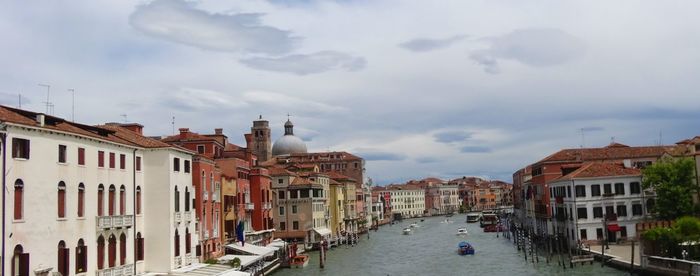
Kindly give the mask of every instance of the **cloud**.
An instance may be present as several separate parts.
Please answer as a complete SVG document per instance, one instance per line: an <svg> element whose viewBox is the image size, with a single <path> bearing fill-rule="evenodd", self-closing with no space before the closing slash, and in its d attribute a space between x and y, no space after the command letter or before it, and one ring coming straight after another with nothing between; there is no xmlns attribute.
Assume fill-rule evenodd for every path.
<svg viewBox="0 0 700 276"><path fill-rule="evenodd" d="M307 99L295 97L279 93L266 91L250 91L243 93L242 98L243 101L255 106L260 106L281 107L287 110L281 112L286 112L296 110L303 110L317 112L328 113L332 112L334 113L343 112L347 110L345 107L331 105L321 102L314 101Z"/></svg>
<svg viewBox="0 0 700 276"><path fill-rule="evenodd" d="M453 131L444 131L436 133L433 135L436 141L438 142L445 143L458 142L466 140L472 137L473 133L472 133L465 131L455 130Z"/></svg>
<svg viewBox="0 0 700 276"><path fill-rule="evenodd" d="M215 51L252 53L273 54L284 54L290 52L299 38L293 37L290 32L261 24L260 19L263 14L257 13L248 13L228 14L212 13L202 10L196 9L192 3L181 0L157 0L147 4L138 6L129 18L131 26L142 33L168 41Z"/></svg>
<svg viewBox="0 0 700 276"><path fill-rule="evenodd" d="M421 158L416 158L416 162L424 164L427 163L432 163L439 162L440 160L440 159L433 157L419 157Z"/></svg>
<svg viewBox="0 0 700 276"><path fill-rule="evenodd" d="M536 67L541 67L552 66L566 63L583 55L586 47L584 43L579 39L559 29L518 29L499 37L492 37L483 39L490 44L488 48L474 51L469 57L482 66L486 73L496 74L500 72L499 63L499 59L514 60L526 65Z"/></svg>
<svg viewBox="0 0 700 276"><path fill-rule="evenodd" d="M406 156L403 154L388 152L379 150L369 149L358 149L356 155L357 155L363 158L367 161L398 161L405 160Z"/></svg>
<svg viewBox="0 0 700 276"><path fill-rule="evenodd" d="M398 46L410 51L417 52L425 52L445 48L449 46L466 38L468 36L462 35L454 36L442 39L436 39L418 38L404 42L398 45Z"/></svg>
<svg viewBox="0 0 700 276"><path fill-rule="evenodd" d="M202 111L206 111L215 106L222 107L233 108L246 106L247 103L221 92L211 90L185 87L177 90L169 95L164 103L166 105L180 110L193 112Z"/></svg>
<svg viewBox="0 0 700 276"><path fill-rule="evenodd" d="M465 146L460 149L460 151L463 153L488 153L492 151L490 148L482 146Z"/></svg>
<svg viewBox="0 0 700 276"><path fill-rule="evenodd" d="M245 59L240 60L240 62L254 69L288 73L299 75L305 75L319 73L335 69L350 71L355 71L362 70L366 65L366 59L354 56L344 53L333 51L322 51L310 54L297 54L280 57L261 57Z"/></svg>
<svg viewBox="0 0 700 276"><path fill-rule="evenodd" d="M591 127L584 127L580 129L581 131L588 132L602 131L606 129L602 127L593 126Z"/></svg>

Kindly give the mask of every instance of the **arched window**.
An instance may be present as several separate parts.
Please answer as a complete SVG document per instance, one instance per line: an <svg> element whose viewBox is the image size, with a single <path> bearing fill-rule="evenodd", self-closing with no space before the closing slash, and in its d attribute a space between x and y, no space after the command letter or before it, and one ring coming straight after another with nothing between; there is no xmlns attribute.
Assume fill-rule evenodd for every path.
<svg viewBox="0 0 700 276"><path fill-rule="evenodd" d="M214 180L214 176L212 171L210 174L210 180L209 191L211 196L213 197L214 196L213 192L214 194L214 184L215 186Z"/></svg>
<svg viewBox="0 0 700 276"><path fill-rule="evenodd" d="M190 193L188 187L186 187L185 190L185 212L190 211Z"/></svg>
<svg viewBox="0 0 700 276"><path fill-rule="evenodd" d="M108 244L108 263L110 268L115 266L116 264L116 238L113 234L109 237Z"/></svg>
<svg viewBox="0 0 700 276"><path fill-rule="evenodd" d="M114 185L110 185L109 189L108 208L108 214L109 216L113 216L114 215L115 203L115 195L116 189Z"/></svg>
<svg viewBox="0 0 700 276"><path fill-rule="evenodd" d="M136 214L141 214L141 190L140 186L137 186L136 191Z"/></svg>
<svg viewBox="0 0 700 276"><path fill-rule="evenodd" d="M206 200L208 199L208 196L206 189L205 190L206 184L206 175L204 170L202 170L201 178L200 189L203 195L203 199ZM207 196L204 196L205 193ZM195 208L197 208L196 206Z"/></svg>
<svg viewBox="0 0 700 276"><path fill-rule="evenodd" d="M120 190L120 204L119 208L120 212L120 215L124 215L125 214L126 202L126 195L125 193L126 189L124 185L121 185Z"/></svg>
<svg viewBox="0 0 700 276"><path fill-rule="evenodd" d="M81 273L83 273L87 271L87 245L86 247L83 239L79 239L76 249L76 274Z"/></svg>
<svg viewBox="0 0 700 276"><path fill-rule="evenodd" d="M174 208L175 212L179 212L179 202L180 204L179 195L179 191L177 186L176 185L174 192Z"/></svg>
<svg viewBox="0 0 700 276"><path fill-rule="evenodd" d="M126 236L123 232L120 237L120 242L119 240L120 248L120 265L125 265L126 263L127 247L126 240Z"/></svg>
<svg viewBox="0 0 700 276"><path fill-rule="evenodd" d="M12 260L11 275L14 276L20 276L29 275L29 253L24 253L22 245L15 245L14 252Z"/></svg>
<svg viewBox="0 0 700 276"><path fill-rule="evenodd" d="M186 228L185 247L186 245L185 251L186 253L190 253L191 251L191 235L189 231L189 228Z"/></svg>
<svg viewBox="0 0 700 276"><path fill-rule="evenodd" d="M84 203L85 191L85 187L83 183L79 183L78 190L78 208L77 213L78 217L84 217Z"/></svg>
<svg viewBox="0 0 700 276"><path fill-rule="evenodd" d="M14 218L15 220L19 220L23 219L23 191L24 185L22 180L18 178L15 182L14 187Z"/></svg>
<svg viewBox="0 0 700 276"><path fill-rule="evenodd" d="M104 214L104 188L103 184L99 184L98 188L97 201L97 208L98 216L103 216Z"/></svg>
<svg viewBox="0 0 700 276"><path fill-rule="evenodd" d="M177 229L176 228L174 239L174 246L175 244L174 252L176 257L179 256L180 256L180 239L179 234Z"/></svg>
<svg viewBox="0 0 700 276"><path fill-rule="evenodd" d="M101 234L98 238L97 243L97 262L98 270L100 270L104 268L104 258L105 246L105 242L104 238Z"/></svg>
<svg viewBox="0 0 700 276"><path fill-rule="evenodd" d="M66 248L66 244L62 239L58 244L58 258L57 262L58 272L60 272L62 276L63 275L69 275L69 248Z"/></svg>
<svg viewBox="0 0 700 276"><path fill-rule="evenodd" d="M140 232L138 232L136 236L135 244L136 248L136 257L137 261L140 260L144 260L144 240Z"/></svg>
<svg viewBox="0 0 700 276"><path fill-rule="evenodd" d="M61 218L65 218L65 213L66 207L65 209L66 186L64 182L60 181L58 184L58 217Z"/></svg>

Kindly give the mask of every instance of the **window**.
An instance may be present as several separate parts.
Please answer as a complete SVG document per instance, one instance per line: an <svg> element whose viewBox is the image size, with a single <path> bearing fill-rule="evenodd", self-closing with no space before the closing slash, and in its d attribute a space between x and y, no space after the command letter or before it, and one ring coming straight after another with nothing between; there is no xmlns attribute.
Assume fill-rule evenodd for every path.
<svg viewBox="0 0 700 276"><path fill-rule="evenodd" d="M136 257L137 261L144 260L144 240L140 232L138 232L136 236L135 247L136 245Z"/></svg>
<svg viewBox="0 0 700 276"><path fill-rule="evenodd" d="M141 214L141 204L142 204L141 200L142 196L141 194L141 190L140 186L137 186L136 191L136 215Z"/></svg>
<svg viewBox="0 0 700 276"><path fill-rule="evenodd" d="M185 212L190 211L190 193L188 187L186 187L185 194Z"/></svg>
<svg viewBox="0 0 700 276"><path fill-rule="evenodd" d="M85 165L85 148L78 148L78 165Z"/></svg>
<svg viewBox="0 0 700 276"><path fill-rule="evenodd" d="M83 239L79 239L76 249L76 269L75 267L76 274L83 273L87 271L87 246L85 246L85 243Z"/></svg>
<svg viewBox="0 0 700 276"><path fill-rule="evenodd" d="M186 228L185 243L185 253L190 253L191 251L191 235L189 231L189 228Z"/></svg>
<svg viewBox="0 0 700 276"><path fill-rule="evenodd" d="M600 186L599 184L595 184L591 186L591 196L600 196L601 194Z"/></svg>
<svg viewBox="0 0 700 276"><path fill-rule="evenodd" d="M285 193L287 192L283 191L280 191L278 194L278 199L285 199Z"/></svg>
<svg viewBox="0 0 700 276"><path fill-rule="evenodd" d="M65 163L67 162L66 157L67 146L63 145L59 145L58 148L58 162L61 163Z"/></svg>
<svg viewBox="0 0 700 276"><path fill-rule="evenodd" d="M281 206L279 208L279 214L280 216L284 215L284 208L285 207Z"/></svg>
<svg viewBox="0 0 700 276"><path fill-rule="evenodd" d="M603 240L603 232L602 228L596 228L596 239L599 240Z"/></svg>
<svg viewBox="0 0 700 276"><path fill-rule="evenodd" d="M197 152L200 154L204 154L205 152L205 146L203 145L197 145Z"/></svg>
<svg viewBox="0 0 700 276"><path fill-rule="evenodd" d="M21 245L16 245L14 249L14 253L12 257L11 275L15 276L16 275L29 275L29 253L24 253Z"/></svg>
<svg viewBox="0 0 700 276"><path fill-rule="evenodd" d="M109 216L113 216L115 211L115 198L116 188L114 185L110 185L109 189L108 204L108 212Z"/></svg>
<svg viewBox="0 0 700 276"><path fill-rule="evenodd" d="M296 214L297 212L297 206L296 205L292 205L292 214Z"/></svg>
<svg viewBox="0 0 700 276"><path fill-rule="evenodd" d="M641 189L640 184L639 182L631 182L630 185L630 194L639 194L641 193Z"/></svg>
<svg viewBox="0 0 700 276"><path fill-rule="evenodd" d="M116 245L117 241L115 235L111 235L108 240L108 264L110 268L116 266L116 256L117 258Z"/></svg>
<svg viewBox="0 0 700 276"><path fill-rule="evenodd" d="M98 216L103 216L104 194L104 186L101 184L100 183L98 187L97 204L97 208Z"/></svg>
<svg viewBox="0 0 700 276"><path fill-rule="evenodd" d="M184 160L184 172L186 173L190 173L190 160Z"/></svg>
<svg viewBox="0 0 700 276"><path fill-rule="evenodd" d="M612 187L610 183L606 183L605 185L604 183L604 195L611 195L612 193Z"/></svg>
<svg viewBox="0 0 700 276"><path fill-rule="evenodd" d="M596 218L602 218L603 216L603 212L602 207L593 207L593 217Z"/></svg>
<svg viewBox="0 0 700 276"><path fill-rule="evenodd" d="M621 237L626 238L627 236L627 227L625 226L620 226L620 232Z"/></svg>
<svg viewBox="0 0 700 276"><path fill-rule="evenodd" d="M121 185L120 190L120 206L119 211L120 209L120 215L124 215L125 213L126 201L126 197L125 193L126 189L124 185Z"/></svg>
<svg viewBox="0 0 700 276"><path fill-rule="evenodd" d="M175 230L174 241L175 246L174 251L174 255L177 256L175 257L180 256L180 248L179 244L180 240L178 231L177 229Z"/></svg>
<svg viewBox="0 0 700 276"><path fill-rule="evenodd" d="M98 270L100 270L104 268L104 254L105 242L104 238L101 234L98 238L97 243L97 262Z"/></svg>
<svg viewBox="0 0 700 276"><path fill-rule="evenodd" d="M175 212L179 212L179 193L178 187L176 185L174 192L174 204Z"/></svg>
<svg viewBox="0 0 700 276"><path fill-rule="evenodd" d="M577 211L578 219L587 219L587 208L583 207L581 208L577 208Z"/></svg>
<svg viewBox="0 0 700 276"><path fill-rule="evenodd" d="M124 170L126 167L126 155L124 154L120 154L120 169Z"/></svg>
<svg viewBox="0 0 700 276"><path fill-rule="evenodd" d="M58 244L58 251L57 268L58 272L62 275L69 275L69 256L70 256L68 247L67 249L65 243L62 239Z"/></svg>
<svg viewBox="0 0 700 276"><path fill-rule="evenodd" d="M293 230L298 230L299 228L299 222L297 221L293 221Z"/></svg>
<svg viewBox="0 0 700 276"><path fill-rule="evenodd" d="M614 207L612 206L606 206L605 209L605 214L606 216L614 214Z"/></svg>
<svg viewBox="0 0 700 276"><path fill-rule="evenodd" d="M83 183L80 183L78 187L78 201L77 216L81 218L84 217L84 209L85 187Z"/></svg>
<svg viewBox="0 0 700 276"><path fill-rule="evenodd" d="M585 229L580 229L580 239L583 240L587 240L587 230Z"/></svg>
<svg viewBox="0 0 700 276"><path fill-rule="evenodd" d="M120 260L119 264L121 265L125 265L126 263L127 248L126 247L126 236L123 232L120 236L119 242L120 252L120 256L119 260Z"/></svg>
<svg viewBox="0 0 700 276"><path fill-rule="evenodd" d="M115 168L115 154L114 152L110 152L109 155L109 168Z"/></svg>
<svg viewBox="0 0 700 276"><path fill-rule="evenodd" d="M627 212L626 205L618 205L616 206L617 210L617 216L620 217L625 217L627 216Z"/></svg>
<svg viewBox="0 0 700 276"><path fill-rule="evenodd" d="M576 185L575 188L576 197L584 197L586 196L585 187L584 185Z"/></svg>
<svg viewBox="0 0 700 276"><path fill-rule="evenodd" d="M30 155L30 144L29 140L25 139L17 138L13 138L12 141L12 157L14 158L18 158L29 159Z"/></svg>
<svg viewBox="0 0 700 276"><path fill-rule="evenodd" d="M286 223L284 222L280 222L280 230L285 231L286 229Z"/></svg>
<svg viewBox="0 0 700 276"><path fill-rule="evenodd" d="M23 218L23 189L24 185L22 180L18 178L15 182L14 187L14 220L22 220Z"/></svg>
<svg viewBox="0 0 700 276"><path fill-rule="evenodd" d="M642 206L641 204L637 203L632 205L633 216L639 216L643 215Z"/></svg>
<svg viewBox="0 0 700 276"><path fill-rule="evenodd" d="M278 184L283 184L284 182L285 181L281 178L279 179L278 180Z"/></svg>
<svg viewBox="0 0 700 276"><path fill-rule="evenodd" d="M571 198L571 186L567 186L567 196L566 196L567 198Z"/></svg>
<svg viewBox="0 0 700 276"><path fill-rule="evenodd" d="M615 183L615 194L618 195L624 195L624 183Z"/></svg>
<svg viewBox="0 0 700 276"><path fill-rule="evenodd" d="M180 159L178 158L174 158L173 161L173 169L175 172L179 172L180 170Z"/></svg>
<svg viewBox="0 0 700 276"><path fill-rule="evenodd" d="M98 151L98 167L104 167L104 151Z"/></svg>
<svg viewBox="0 0 700 276"><path fill-rule="evenodd" d="M138 156L135 158L136 164L135 163L136 171L141 171L141 157L139 156Z"/></svg>
<svg viewBox="0 0 700 276"><path fill-rule="evenodd" d="M65 204L65 198L66 186L64 182L61 180L58 184L58 201L57 199L58 205L58 218L65 218L65 209L66 211Z"/></svg>

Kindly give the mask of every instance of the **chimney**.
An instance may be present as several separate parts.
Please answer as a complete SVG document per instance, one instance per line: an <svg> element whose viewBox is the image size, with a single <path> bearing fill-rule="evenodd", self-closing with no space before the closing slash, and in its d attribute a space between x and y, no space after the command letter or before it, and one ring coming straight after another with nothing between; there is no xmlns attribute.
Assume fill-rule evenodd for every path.
<svg viewBox="0 0 700 276"><path fill-rule="evenodd" d="M252 134L250 133L246 134L244 134L244 135L246 142L246 146L248 149L252 149Z"/></svg>
<svg viewBox="0 0 700 276"><path fill-rule="evenodd" d="M187 133L189 133L189 128L179 128L179 133L180 131L179 138L182 139L186 138Z"/></svg>
<svg viewBox="0 0 700 276"><path fill-rule="evenodd" d="M223 135L223 129L221 128L215 128L214 131L215 129L215 134L218 135Z"/></svg>
<svg viewBox="0 0 700 276"><path fill-rule="evenodd" d="M625 168L630 168L632 167L632 163L630 159L624 159L623 162Z"/></svg>
<svg viewBox="0 0 700 276"><path fill-rule="evenodd" d="M37 114L36 116L36 120L40 127L41 125L41 127L45 126L45 115L43 114Z"/></svg>
<svg viewBox="0 0 700 276"><path fill-rule="evenodd" d="M120 126L134 132L138 133L139 135L143 135L143 125L141 125L137 123L131 123L127 124L121 124Z"/></svg>

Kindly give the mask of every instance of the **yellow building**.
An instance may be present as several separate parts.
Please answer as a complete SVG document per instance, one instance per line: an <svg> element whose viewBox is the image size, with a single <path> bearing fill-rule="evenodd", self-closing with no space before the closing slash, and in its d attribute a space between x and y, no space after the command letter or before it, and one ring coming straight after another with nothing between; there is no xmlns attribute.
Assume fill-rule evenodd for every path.
<svg viewBox="0 0 700 276"><path fill-rule="evenodd" d="M333 234L333 238L336 239L341 235L341 230L345 230L345 185L333 179L330 179L330 195L329 199L330 221L330 229Z"/></svg>
<svg viewBox="0 0 700 276"><path fill-rule="evenodd" d="M226 244L233 242L235 238L235 226L237 217L235 208L236 204L237 186L236 178L222 175L221 190L221 194L223 199L223 203L221 206L222 210L220 211L222 214L220 221L221 224L219 229L224 229L223 234L223 239Z"/></svg>

